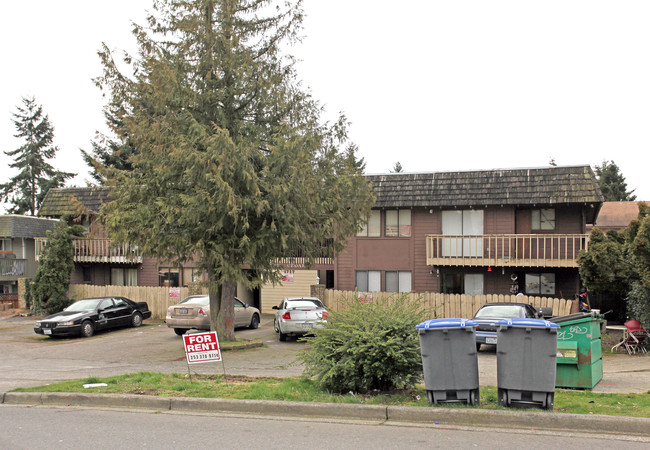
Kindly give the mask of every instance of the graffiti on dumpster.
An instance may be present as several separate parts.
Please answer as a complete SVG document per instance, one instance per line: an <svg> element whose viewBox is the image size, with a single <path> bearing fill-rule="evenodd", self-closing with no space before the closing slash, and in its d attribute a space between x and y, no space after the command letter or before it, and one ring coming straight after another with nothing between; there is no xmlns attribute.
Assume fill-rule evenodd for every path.
<svg viewBox="0 0 650 450"><path fill-rule="evenodd" d="M567 329L559 331L557 339L560 340L569 340L573 339L575 335L586 335L588 332L588 327L576 326L572 326Z"/></svg>

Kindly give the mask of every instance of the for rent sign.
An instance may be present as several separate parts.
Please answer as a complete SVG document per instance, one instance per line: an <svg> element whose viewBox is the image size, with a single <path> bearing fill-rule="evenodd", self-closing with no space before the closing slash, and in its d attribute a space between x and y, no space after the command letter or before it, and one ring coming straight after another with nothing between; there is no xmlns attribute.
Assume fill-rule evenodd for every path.
<svg viewBox="0 0 650 450"><path fill-rule="evenodd" d="M221 361L221 356L216 332L206 332L202 333L183 334L183 336L186 355L188 364L193 363L200 363Z"/></svg>

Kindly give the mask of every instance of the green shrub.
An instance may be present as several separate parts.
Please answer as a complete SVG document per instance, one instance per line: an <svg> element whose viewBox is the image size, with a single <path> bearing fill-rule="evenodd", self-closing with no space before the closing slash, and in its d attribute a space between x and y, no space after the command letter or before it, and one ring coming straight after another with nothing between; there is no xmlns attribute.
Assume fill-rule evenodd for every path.
<svg viewBox="0 0 650 450"><path fill-rule="evenodd" d="M650 329L650 284L637 281L632 284L632 288L627 299L627 303L628 317L631 319L635 319L640 321L646 329Z"/></svg>
<svg viewBox="0 0 650 450"><path fill-rule="evenodd" d="M419 340L415 326L424 319L422 309L418 302L409 302L406 295L396 295L385 300L376 300L368 304L355 300L344 301L343 312L330 312L325 328L317 329L314 336L306 337L308 345L299 358L305 363L305 374L313 377L322 388L338 393L357 392L363 393L375 390L384 391L412 386L421 379L422 369Z"/></svg>

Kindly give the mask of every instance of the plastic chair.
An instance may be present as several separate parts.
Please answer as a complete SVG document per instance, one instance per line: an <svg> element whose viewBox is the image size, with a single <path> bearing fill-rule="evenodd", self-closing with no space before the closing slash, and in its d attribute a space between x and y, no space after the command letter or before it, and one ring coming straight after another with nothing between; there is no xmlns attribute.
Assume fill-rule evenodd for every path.
<svg viewBox="0 0 650 450"><path fill-rule="evenodd" d="M623 324L627 327L627 334L623 342L624 347L630 356L638 352L647 353L647 350L645 346L646 342L650 341L650 334L643 328L638 320L631 320Z"/></svg>

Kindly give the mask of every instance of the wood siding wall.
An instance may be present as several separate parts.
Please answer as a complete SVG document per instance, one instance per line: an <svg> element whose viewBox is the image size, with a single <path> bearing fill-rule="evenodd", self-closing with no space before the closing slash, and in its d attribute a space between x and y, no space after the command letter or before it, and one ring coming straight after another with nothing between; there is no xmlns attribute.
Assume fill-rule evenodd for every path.
<svg viewBox="0 0 650 450"><path fill-rule="evenodd" d="M297 270L293 272L293 282L287 283L281 283L274 286L270 284L262 286L260 293L261 299L261 307L260 309L262 313L274 313L273 306L278 306L285 297L290 297L311 296L311 286L317 284L318 270Z"/></svg>

